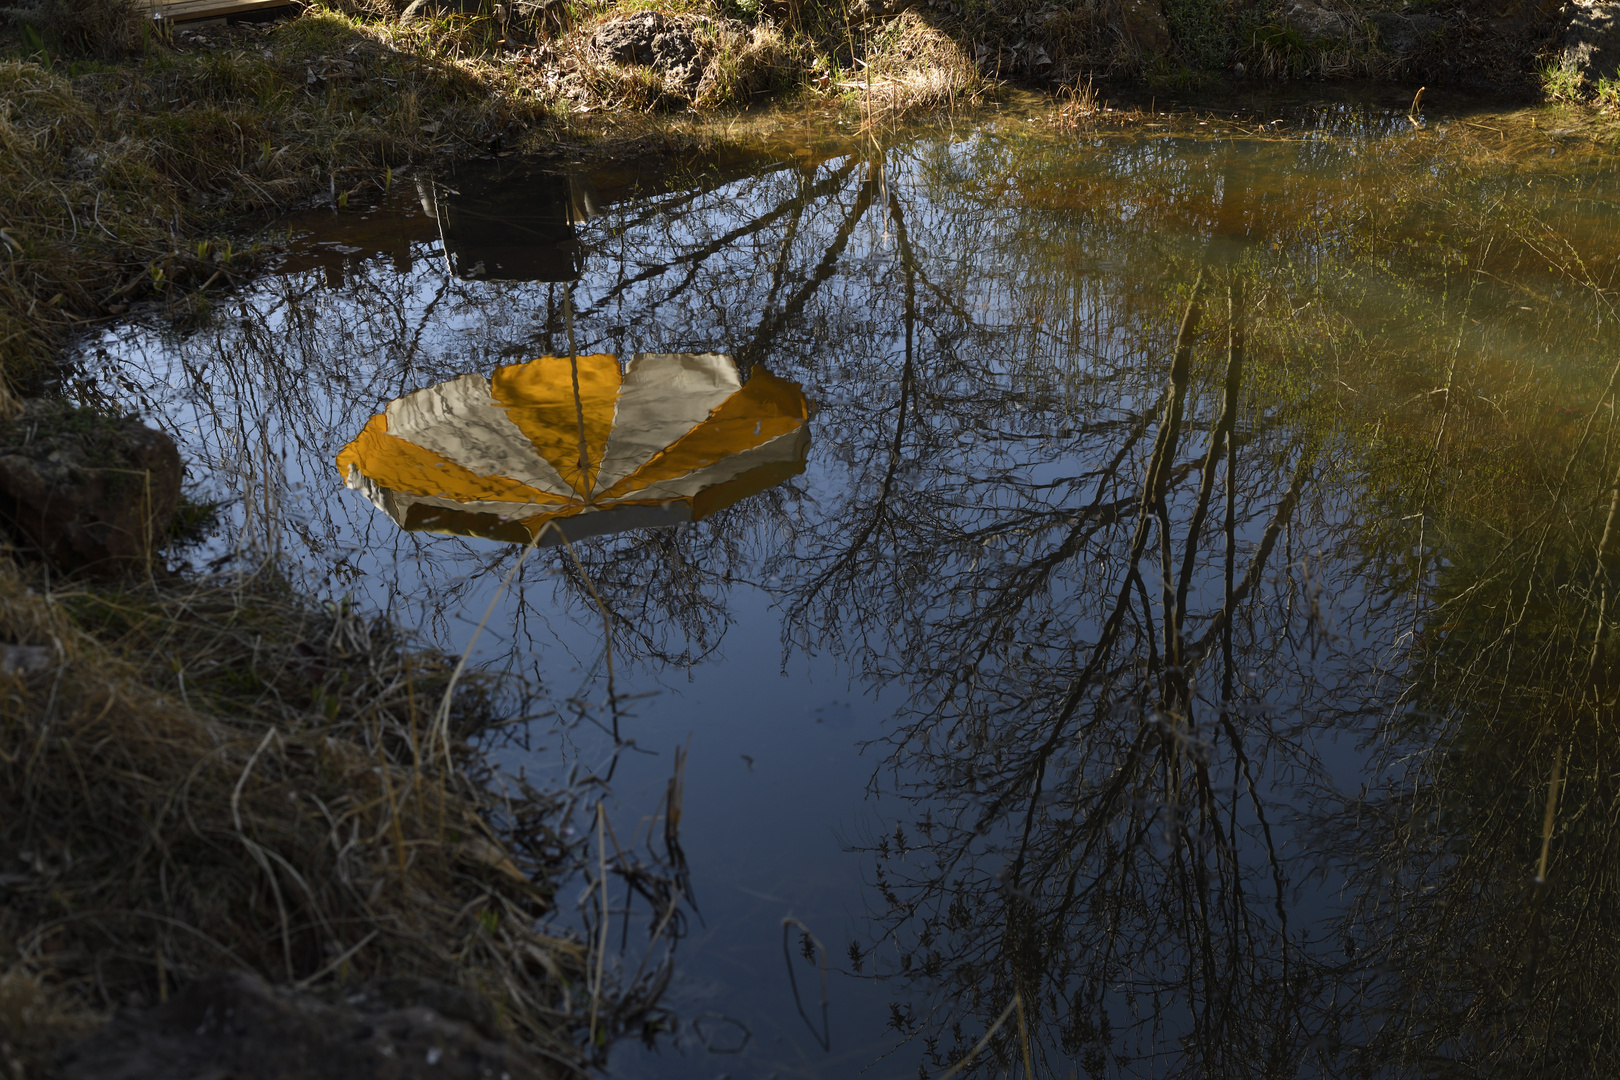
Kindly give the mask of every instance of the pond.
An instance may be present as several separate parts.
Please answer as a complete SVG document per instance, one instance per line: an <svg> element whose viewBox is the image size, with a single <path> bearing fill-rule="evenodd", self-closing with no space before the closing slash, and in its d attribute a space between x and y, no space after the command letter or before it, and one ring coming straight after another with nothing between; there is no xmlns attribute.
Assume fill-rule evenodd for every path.
<svg viewBox="0 0 1620 1080"><path fill-rule="evenodd" d="M1615 420L1620 185L1605 131L1554 112L1428 111L1350 96L1321 103L1251 100L1230 111L1080 115L1031 101L927 124L861 127L842 113L780 114L670 159L541 166L510 157L399 177L377 207L298 216L283 264L181 327L151 314L84 345L73 390L141 412L176 434L201 493L225 502L224 534L191 558L281 559L321 595L362 599L487 669L531 680L538 704L502 760L532 783L606 783L614 813L577 824L609 887L570 886L558 918L611 944L605 981L663 994L644 1041L625 1031L604 1061L608 1077L985 1077L1593 1074L1619 1050L1613 640L1620 436ZM637 892L629 851L673 869L660 894Z"/></svg>

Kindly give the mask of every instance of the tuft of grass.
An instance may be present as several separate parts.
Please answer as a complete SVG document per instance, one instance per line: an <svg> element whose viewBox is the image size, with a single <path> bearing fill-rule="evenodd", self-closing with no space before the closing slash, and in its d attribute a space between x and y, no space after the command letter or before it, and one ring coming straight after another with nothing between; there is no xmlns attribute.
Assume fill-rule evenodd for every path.
<svg viewBox="0 0 1620 1080"><path fill-rule="evenodd" d="M1537 75L1544 94L1548 99L1573 103L1583 101L1587 96L1586 79L1580 70L1571 63L1559 60L1547 64L1538 69Z"/></svg>
<svg viewBox="0 0 1620 1080"><path fill-rule="evenodd" d="M1247 55L1250 67L1261 77L1274 80L1285 80L1301 77L1310 70L1311 49L1303 36L1294 28L1272 23L1264 23L1250 28Z"/></svg>
<svg viewBox="0 0 1620 1080"><path fill-rule="evenodd" d="M1361 20L1365 7L1342 3L1326 4L1342 17L1350 32L1344 38L1312 38L1280 17L1277 9L1258 5L1238 9L1232 20L1231 40L1241 44L1229 58L1242 61L1250 72L1268 80L1283 81L1307 77L1334 78L1369 78L1390 73L1390 58L1379 52Z"/></svg>
<svg viewBox="0 0 1620 1080"><path fill-rule="evenodd" d="M1062 88L1057 96L1058 107L1056 121L1059 126L1069 128L1089 127L1095 125L1096 121L1106 107L1106 103L1097 92L1092 79L1088 77L1084 84L1077 84Z"/></svg>
<svg viewBox="0 0 1620 1080"><path fill-rule="evenodd" d="M556 48L560 93L581 111L647 111L690 108L705 110L742 107L761 94L791 88L800 82L806 66L804 48L790 44L775 25L766 20L753 26L696 5L628 3L583 20L559 39ZM601 54L594 44L595 33L606 23L637 10L658 10L686 28L697 48L697 65L702 74L695 85L683 85L651 66L620 64Z"/></svg>
<svg viewBox="0 0 1620 1080"><path fill-rule="evenodd" d="M221 506L219 502L182 492L170 523L166 538L171 550L183 550L204 543L218 531L221 521Z"/></svg>
<svg viewBox="0 0 1620 1080"><path fill-rule="evenodd" d="M1229 7L1223 0L1165 0L1163 7L1166 20L1176 41L1178 51L1191 67L1206 71L1218 71L1228 66L1233 48Z"/></svg>
<svg viewBox="0 0 1620 1080"><path fill-rule="evenodd" d="M907 11L873 30L866 39L863 75L842 85L861 94L863 109L869 113L892 115L963 104L975 100L989 88L975 63L959 43L913 11Z"/></svg>
<svg viewBox="0 0 1620 1080"><path fill-rule="evenodd" d="M734 33L729 41L718 41L694 99L694 106L711 109L743 106L759 96L792 88L798 83L807 67L805 49L790 44L776 27L767 23L750 28L744 33Z"/></svg>

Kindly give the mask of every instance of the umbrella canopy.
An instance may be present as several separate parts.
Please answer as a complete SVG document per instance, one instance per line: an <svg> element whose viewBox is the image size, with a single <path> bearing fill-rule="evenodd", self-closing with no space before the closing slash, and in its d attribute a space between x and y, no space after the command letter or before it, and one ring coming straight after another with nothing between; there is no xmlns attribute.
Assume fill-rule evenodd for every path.
<svg viewBox="0 0 1620 1080"><path fill-rule="evenodd" d="M404 528L527 543L536 536L542 545L631 528L669 526L698 519L803 471L808 445L808 403L799 385L757 368L745 386L731 357L720 354L640 354L623 368L614 356L547 357L497 369L490 380L473 373L396 399L338 455L337 464L349 487L362 492Z"/></svg>

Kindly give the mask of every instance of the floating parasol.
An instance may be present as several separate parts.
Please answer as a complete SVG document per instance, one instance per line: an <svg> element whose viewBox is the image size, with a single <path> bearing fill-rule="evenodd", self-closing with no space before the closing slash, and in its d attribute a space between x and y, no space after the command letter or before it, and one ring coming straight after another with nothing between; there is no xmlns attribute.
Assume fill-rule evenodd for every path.
<svg viewBox="0 0 1620 1080"><path fill-rule="evenodd" d="M612 355L551 357L499 368L490 380L474 373L401 397L372 419L336 460L348 486L363 493L404 528L544 545L633 528L670 526L699 519L802 472L808 448L808 403L799 385L756 368L745 386L731 357L720 354L641 354L622 367Z"/></svg>

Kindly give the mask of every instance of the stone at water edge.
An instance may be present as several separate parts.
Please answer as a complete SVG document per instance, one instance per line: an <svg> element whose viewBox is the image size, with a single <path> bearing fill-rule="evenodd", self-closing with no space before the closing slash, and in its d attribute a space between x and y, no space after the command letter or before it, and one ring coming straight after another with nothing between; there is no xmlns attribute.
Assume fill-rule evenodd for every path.
<svg viewBox="0 0 1620 1080"><path fill-rule="evenodd" d="M1160 56L1166 54L1173 44L1167 21L1160 0L1123 0L1121 7L1122 27L1126 36L1134 46L1147 56Z"/></svg>
<svg viewBox="0 0 1620 1080"><path fill-rule="evenodd" d="M1585 77L1588 82L1595 85L1599 79L1614 79L1620 72L1620 3L1612 0L1572 0L1562 9L1561 18L1565 20L1565 28L1561 38L1562 51L1561 58L1564 67Z"/></svg>
<svg viewBox="0 0 1620 1080"><path fill-rule="evenodd" d="M183 471L178 451L169 436L129 418L113 418L57 400L35 399L24 402L18 415L0 425L0 518L16 546L37 549L49 563L64 571L85 570L103 577L146 570L162 545L178 504Z"/></svg>
<svg viewBox="0 0 1620 1080"><path fill-rule="evenodd" d="M695 34L700 23L697 17L668 16L657 12L643 11L607 22L597 28L592 39L593 46L616 64L653 67L669 83L691 92L701 81L705 71Z"/></svg>

